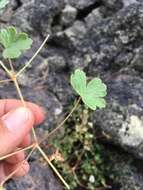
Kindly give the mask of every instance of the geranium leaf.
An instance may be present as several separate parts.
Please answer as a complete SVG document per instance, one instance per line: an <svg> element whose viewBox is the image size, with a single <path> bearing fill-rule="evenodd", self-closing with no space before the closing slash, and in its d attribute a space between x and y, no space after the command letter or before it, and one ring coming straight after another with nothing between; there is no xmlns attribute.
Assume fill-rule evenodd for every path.
<svg viewBox="0 0 143 190"><path fill-rule="evenodd" d="M89 94L93 94L95 98L96 97L105 97L107 93L107 89L106 85L102 82L102 80L98 78L96 78L92 79L88 84L87 87L87 91Z"/></svg>
<svg viewBox="0 0 143 190"><path fill-rule="evenodd" d="M32 43L32 39L30 39L26 33L17 33L16 29L13 27L9 27L5 29L2 29L0 32L0 42L3 46L4 47L3 56L5 58L12 58L10 59L18 58L21 54L24 51L30 48Z"/></svg>
<svg viewBox="0 0 143 190"><path fill-rule="evenodd" d="M95 97L89 94L84 94L86 95L82 96L82 100L86 106L88 106L90 109L95 110L96 110L97 106L95 101Z"/></svg>
<svg viewBox="0 0 143 190"><path fill-rule="evenodd" d="M71 84L76 92L80 95L82 99L86 106L93 110L96 110L97 106L99 108L105 108L106 104L106 101L104 99L107 93L107 88L105 84L104 84L100 78L96 78L92 79L87 85L87 81L85 73L82 70L78 69L71 75Z"/></svg>
<svg viewBox="0 0 143 190"><path fill-rule="evenodd" d="M0 9L3 9L9 2L9 0L0 0Z"/></svg>
<svg viewBox="0 0 143 190"><path fill-rule="evenodd" d="M106 103L104 99L102 98L96 98L91 94L87 93L86 95L82 97L82 99L86 106L87 105L90 109L95 110L96 110L97 106L99 108L105 108L106 107Z"/></svg>
<svg viewBox="0 0 143 190"><path fill-rule="evenodd" d="M75 91L81 96L83 96L86 90L86 76L84 72L82 70L78 69L76 70L75 70L74 74L71 75L71 84Z"/></svg>

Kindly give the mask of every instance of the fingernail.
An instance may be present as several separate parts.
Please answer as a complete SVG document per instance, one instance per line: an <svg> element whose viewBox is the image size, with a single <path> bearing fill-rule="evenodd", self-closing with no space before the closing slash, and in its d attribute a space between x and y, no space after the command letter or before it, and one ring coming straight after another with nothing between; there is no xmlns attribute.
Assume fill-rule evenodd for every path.
<svg viewBox="0 0 143 190"><path fill-rule="evenodd" d="M21 107L19 108L18 108L15 110L8 113L4 116L2 118L3 121L5 126L6 127L12 132L16 132L21 131L22 127L25 127L25 124L29 119L31 115L31 113L27 108Z"/></svg>

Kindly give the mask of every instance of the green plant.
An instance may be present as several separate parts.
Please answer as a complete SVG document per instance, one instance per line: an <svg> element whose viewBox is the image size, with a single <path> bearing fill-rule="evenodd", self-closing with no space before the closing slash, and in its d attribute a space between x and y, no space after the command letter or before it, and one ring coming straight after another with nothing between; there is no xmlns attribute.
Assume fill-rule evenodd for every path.
<svg viewBox="0 0 143 190"><path fill-rule="evenodd" d="M79 98L70 112L67 116L53 131L49 132L48 136L46 138L39 141L38 140L34 127L32 130L34 141L30 146L23 149L19 149L12 153L7 155L0 158L0 161L5 159L22 151L28 150L30 149L31 150L28 155L26 159L27 161L35 149L37 149L43 157L47 163L48 163L63 183L67 189L70 189L70 187L59 173L41 147L41 143L45 140L49 140L52 135L58 130L62 127L79 105L80 99L82 99L86 106L87 106L93 110L94 110L98 107L101 108L105 107L105 101L103 98L106 94L106 87L99 78L92 79L87 85L87 81L85 73L82 70L78 69L71 76L71 84L80 97ZM1 29L0 34L0 44L3 50L2 51L3 61L0 61L0 64L7 74L9 78L0 82L1 83L9 82L10 81L14 83L16 89L20 99L24 107L26 107L26 104L18 82L17 77L22 73L23 73L36 57L46 43L49 37L49 35L47 35L47 36L39 48L35 53L31 59L18 71L15 71L14 66L12 60L18 58L23 53L31 47L32 43L32 39L30 39L26 33L21 32L17 32L16 28L12 26ZM6 178L0 185L1 190L3 190L4 183L10 178L14 175L14 174L20 167L20 165L17 169L8 176ZM1 0L0 3L0 8L4 8L7 4L9 0ZM9 65L8 67L7 62L8 60ZM87 166L82 166L85 167Z"/></svg>
<svg viewBox="0 0 143 190"><path fill-rule="evenodd" d="M21 52L30 48L32 44L32 39L29 38L27 34L22 32L23 33L19 33L17 32L15 27L7 27L6 29L2 29L0 32L0 42L3 46L4 47L3 56L6 60L6 58L12 59L17 58L23 53Z"/></svg>
<svg viewBox="0 0 143 190"><path fill-rule="evenodd" d="M106 179L110 168L106 165L105 158L103 153L104 151L103 147L99 144L95 130L91 122L89 117L90 113L88 109L84 109L82 105L79 105L78 109L74 113L70 119L66 122L66 126L64 132L53 140L51 142L54 146L59 156L52 162L55 164L70 186L72 190L78 189L87 190L94 190L100 188L104 189L107 187L106 183Z"/></svg>
<svg viewBox="0 0 143 190"><path fill-rule="evenodd" d="M76 92L80 95L83 101L90 109L95 110L96 110L97 107L101 108L105 108L106 103L103 97L105 97L107 93L106 91L107 89L106 85L103 83L101 79L97 78L92 79L92 80L87 83L87 79L86 75L82 70L78 69L76 70L75 70L74 74L71 75L71 84Z"/></svg>

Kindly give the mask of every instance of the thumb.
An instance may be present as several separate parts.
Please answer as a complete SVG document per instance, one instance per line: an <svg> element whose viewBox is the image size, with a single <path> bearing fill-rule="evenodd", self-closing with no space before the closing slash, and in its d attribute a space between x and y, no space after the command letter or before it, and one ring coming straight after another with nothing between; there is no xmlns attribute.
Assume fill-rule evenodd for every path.
<svg viewBox="0 0 143 190"><path fill-rule="evenodd" d="M9 112L0 119L0 157L12 152L15 148L19 146L24 138L29 132L33 126L34 124L34 117L32 113L28 108L20 107L16 109Z"/></svg>

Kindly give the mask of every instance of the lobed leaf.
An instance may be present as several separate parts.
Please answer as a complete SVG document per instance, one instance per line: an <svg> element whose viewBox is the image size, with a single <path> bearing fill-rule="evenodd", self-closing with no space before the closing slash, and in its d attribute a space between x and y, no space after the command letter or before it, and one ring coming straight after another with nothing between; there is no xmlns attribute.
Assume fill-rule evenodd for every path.
<svg viewBox="0 0 143 190"><path fill-rule="evenodd" d="M4 47L3 56L4 58L8 58L12 59L17 58L20 56L23 51L28 50L31 46L32 42L32 38L31 40L26 33L17 33L16 29L13 27L9 27L5 29L2 29L0 32L0 42L3 46Z"/></svg>
<svg viewBox="0 0 143 190"><path fill-rule="evenodd" d="M105 108L106 104L106 102L104 98L106 96L107 92L107 88L105 84L104 84L100 78L96 78L92 79L87 85L87 81L85 73L79 69L77 69L71 76L71 84L74 89L81 97L83 101L90 109L95 110L96 110L97 106L99 108Z"/></svg>
<svg viewBox="0 0 143 190"><path fill-rule="evenodd" d="M81 96L85 93L86 89L86 76L84 72L82 70L78 69L76 70L75 70L74 74L71 75L71 84L76 92Z"/></svg>
<svg viewBox="0 0 143 190"><path fill-rule="evenodd" d="M107 94L107 89L106 85L102 82L102 80L98 78L96 78L92 79L88 84L87 87L87 91L90 93L95 95L95 97L105 97Z"/></svg>

